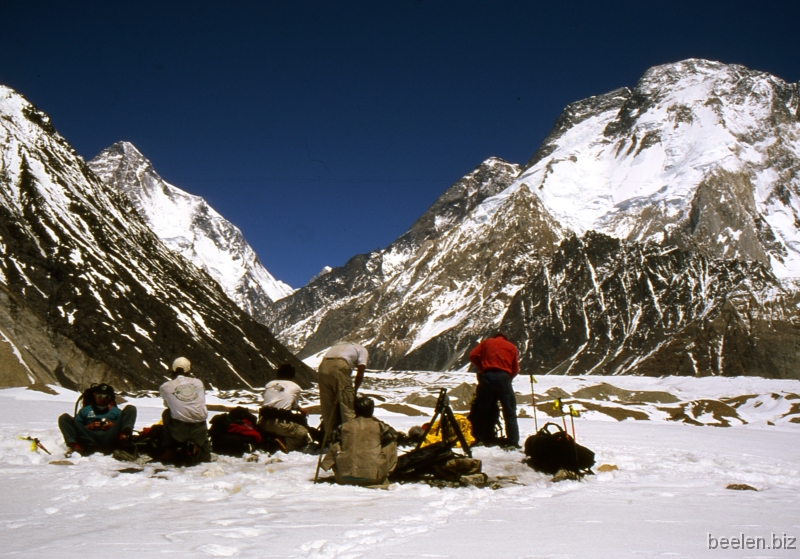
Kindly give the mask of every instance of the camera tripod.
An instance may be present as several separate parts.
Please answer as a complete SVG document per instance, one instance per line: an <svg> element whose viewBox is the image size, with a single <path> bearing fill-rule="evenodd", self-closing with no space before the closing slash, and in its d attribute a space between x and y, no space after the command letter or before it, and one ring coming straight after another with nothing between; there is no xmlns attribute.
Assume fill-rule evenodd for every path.
<svg viewBox="0 0 800 559"><path fill-rule="evenodd" d="M471 458L472 456L471 450L457 421L452 410L446 388L441 388L436 405L434 410L434 414L425 431L421 441L417 444L416 451L421 448L437 418L441 416L439 427L442 435L442 441L452 445L457 440L460 444L463 451Z"/></svg>

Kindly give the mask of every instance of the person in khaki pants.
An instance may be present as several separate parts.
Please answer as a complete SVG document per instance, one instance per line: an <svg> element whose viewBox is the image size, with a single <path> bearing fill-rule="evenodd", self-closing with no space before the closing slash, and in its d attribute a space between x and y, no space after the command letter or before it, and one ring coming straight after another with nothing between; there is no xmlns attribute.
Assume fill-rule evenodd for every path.
<svg viewBox="0 0 800 559"><path fill-rule="evenodd" d="M330 348L324 356L318 370L319 374L319 387L322 418L326 430L333 429L355 417L354 404L356 393L362 382L368 358L368 352L364 347L356 343L340 342ZM355 385L354 385L351 372L356 369Z"/></svg>

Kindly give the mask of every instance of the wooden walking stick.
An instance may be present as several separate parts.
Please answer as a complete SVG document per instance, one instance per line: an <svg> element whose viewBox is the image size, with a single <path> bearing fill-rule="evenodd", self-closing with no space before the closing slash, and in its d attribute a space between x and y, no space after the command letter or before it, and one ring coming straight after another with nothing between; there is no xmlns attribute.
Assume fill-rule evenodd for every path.
<svg viewBox="0 0 800 559"><path fill-rule="evenodd" d="M323 418L325 426L325 430L316 468L314 479L314 484L318 483L318 477L324 453L325 446L327 443L329 435L332 430L333 417L336 417L339 410L339 401L337 401L330 418L329 419Z"/></svg>

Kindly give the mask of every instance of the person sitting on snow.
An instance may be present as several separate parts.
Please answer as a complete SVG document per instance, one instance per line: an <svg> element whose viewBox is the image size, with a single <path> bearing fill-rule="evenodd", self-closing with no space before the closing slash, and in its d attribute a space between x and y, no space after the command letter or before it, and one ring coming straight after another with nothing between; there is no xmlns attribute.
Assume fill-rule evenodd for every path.
<svg viewBox="0 0 800 559"><path fill-rule="evenodd" d="M191 370L191 362L183 357L179 357L172 364L173 379L160 385L159 391L167 408L162 414L163 431L162 443L167 452L158 458L162 460L186 463L206 462L211 460L211 447L207 423L208 411L206 406L204 386L201 380L187 375Z"/></svg>
<svg viewBox="0 0 800 559"><path fill-rule="evenodd" d="M286 451L300 450L311 442L307 421L308 412L299 405L301 387L292 381L296 374L295 368L290 364L283 364L277 368L277 379L270 382L266 385L263 397L263 406L260 410L258 427L260 431L275 436L283 445Z"/></svg>
<svg viewBox="0 0 800 559"><path fill-rule="evenodd" d="M395 469L397 462L397 433L392 427L373 417L374 401L367 397L357 397L354 403L355 417L339 427L332 433L332 442L330 450L322 462L322 466L326 471L333 467L337 483L368 486L385 484L390 473Z"/></svg>
<svg viewBox="0 0 800 559"><path fill-rule="evenodd" d="M84 395L84 405L74 418L66 413L59 416L58 423L68 449L66 457L76 452L82 455L88 455L95 451L109 452L117 449L130 447L133 428L135 423L137 410L133 405L127 405L121 410L116 406L114 389L107 384L100 384L89 389Z"/></svg>

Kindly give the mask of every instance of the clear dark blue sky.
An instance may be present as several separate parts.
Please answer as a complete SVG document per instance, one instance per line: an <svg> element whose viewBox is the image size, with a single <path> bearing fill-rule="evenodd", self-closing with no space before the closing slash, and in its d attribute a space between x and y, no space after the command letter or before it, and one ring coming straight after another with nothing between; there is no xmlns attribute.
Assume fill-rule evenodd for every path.
<svg viewBox="0 0 800 559"><path fill-rule="evenodd" d="M128 140L140 149L166 181L203 198L241 229L274 276L299 288L325 265L339 266L355 254L386 246L409 227L450 185L491 155L522 164L529 159L567 103L624 86L632 86L650 66L696 57L746 65L793 82L800 80L798 28L800 1L631 2L415 0L206 2L202 1L61 2L28 0L4 3L0 17L0 83L13 88L50 115L57 130L88 160L115 141Z"/></svg>

